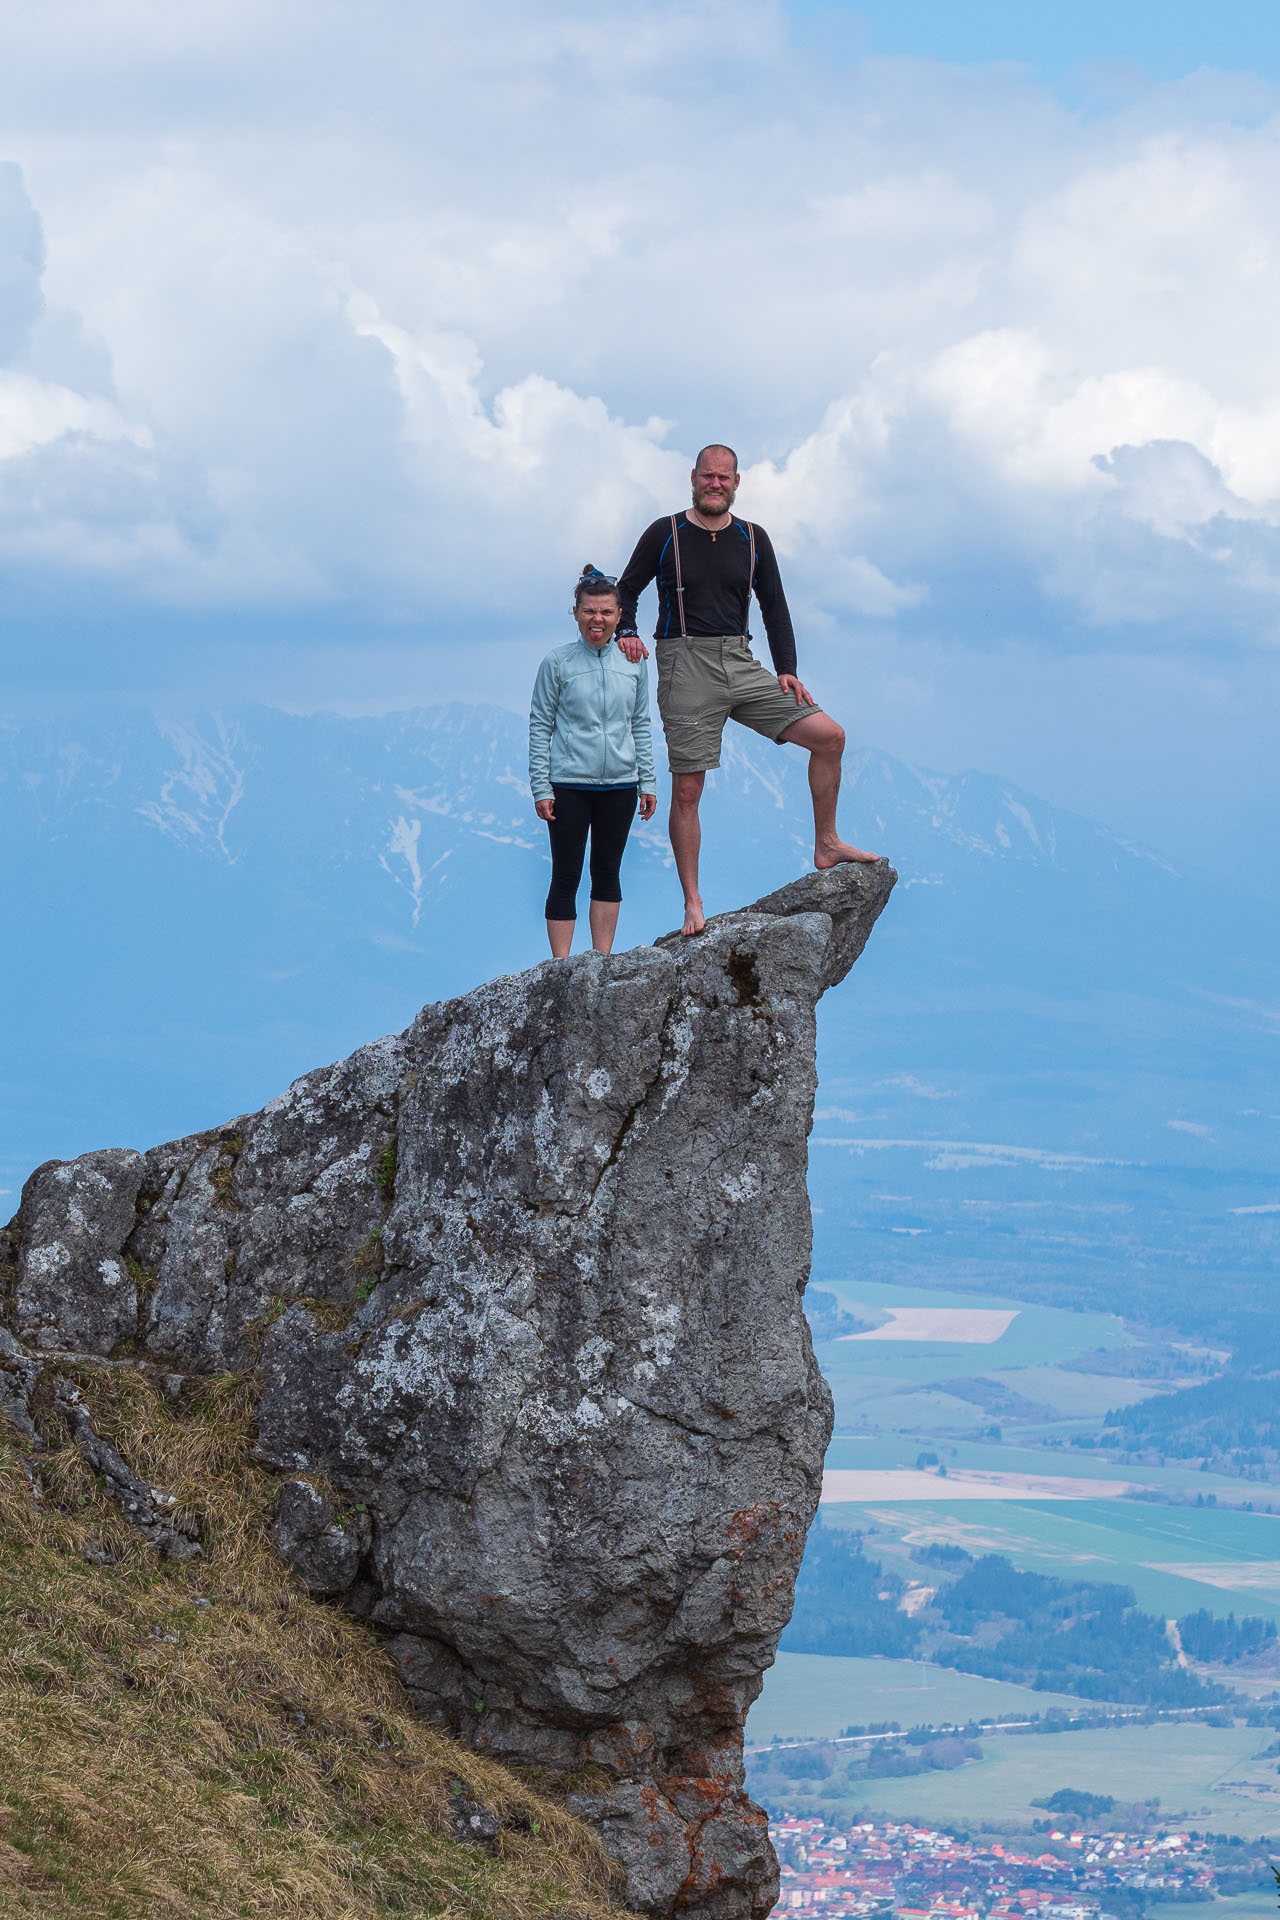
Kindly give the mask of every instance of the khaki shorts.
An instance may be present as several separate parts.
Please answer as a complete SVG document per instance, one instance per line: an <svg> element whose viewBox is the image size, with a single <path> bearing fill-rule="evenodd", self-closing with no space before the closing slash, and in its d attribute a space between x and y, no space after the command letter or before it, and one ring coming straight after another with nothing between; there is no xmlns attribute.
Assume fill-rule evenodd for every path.
<svg viewBox="0 0 1280 1920"><path fill-rule="evenodd" d="M711 770L719 766L723 727L729 717L775 742L794 722L822 710L815 704L799 704L753 656L745 635L674 637L657 641L658 703L666 737L671 773L687 773Z"/></svg>

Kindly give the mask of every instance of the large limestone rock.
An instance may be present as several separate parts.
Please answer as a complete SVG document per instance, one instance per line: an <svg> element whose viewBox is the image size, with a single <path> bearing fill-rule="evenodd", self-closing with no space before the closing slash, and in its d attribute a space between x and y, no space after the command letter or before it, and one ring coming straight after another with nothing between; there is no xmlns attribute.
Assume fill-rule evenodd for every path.
<svg viewBox="0 0 1280 1920"><path fill-rule="evenodd" d="M700 939L546 964L423 1011L411 1028L302 1079L258 1114L145 1154L103 1152L36 1171L17 1215L13 1327L36 1350L135 1351L164 1370L253 1369L261 1385L259 1454L285 1477L275 1537L304 1580L380 1624L415 1703L467 1741L507 1759L576 1774L575 1800L627 1872L627 1902L640 1913L703 1920L759 1920L777 1895L765 1821L742 1790L742 1724L791 1610L794 1578L817 1499L832 1412L800 1306L811 1254L805 1154L815 1086L815 1003L854 963L895 879L885 864L812 876L710 926Z"/></svg>

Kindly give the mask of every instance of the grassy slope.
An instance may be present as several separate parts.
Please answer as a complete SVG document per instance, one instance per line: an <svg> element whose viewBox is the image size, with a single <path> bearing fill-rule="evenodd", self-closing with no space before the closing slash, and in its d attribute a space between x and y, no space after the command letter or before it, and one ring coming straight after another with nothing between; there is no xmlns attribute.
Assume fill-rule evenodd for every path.
<svg viewBox="0 0 1280 1920"><path fill-rule="evenodd" d="M302 1593L273 1554L269 1530L277 1483L251 1461L252 1411L242 1385L233 1379L192 1383L176 1403L162 1400L134 1370L78 1375L100 1431L110 1435L138 1472L177 1496L202 1531L205 1554L180 1564L160 1560L131 1533L51 1418L40 1468L45 1498L35 1503L20 1461L26 1445L0 1425L0 1915L117 1920L307 1915L307 1920L365 1920L385 1914L464 1920L611 1920L614 1880L596 1838L544 1794L411 1717L390 1665L366 1627ZM504 1821L493 1856L452 1836L448 1802L457 1782Z"/></svg>

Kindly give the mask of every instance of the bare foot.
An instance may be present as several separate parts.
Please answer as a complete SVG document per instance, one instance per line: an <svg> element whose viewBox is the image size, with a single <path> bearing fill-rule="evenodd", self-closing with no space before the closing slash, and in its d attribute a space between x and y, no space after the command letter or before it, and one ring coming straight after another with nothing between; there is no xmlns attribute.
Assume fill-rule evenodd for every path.
<svg viewBox="0 0 1280 1920"><path fill-rule="evenodd" d="M864 851L838 840L833 840L815 848L814 862L816 869L825 870L843 863L875 863L881 856L875 853Z"/></svg>
<svg viewBox="0 0 1280 1920"><path fill-rule="evenodd" d="M681 931L684 936L692 936L700 934L705 930L705 918L700 896L694 896L686 901L684 922Z"/></svg>

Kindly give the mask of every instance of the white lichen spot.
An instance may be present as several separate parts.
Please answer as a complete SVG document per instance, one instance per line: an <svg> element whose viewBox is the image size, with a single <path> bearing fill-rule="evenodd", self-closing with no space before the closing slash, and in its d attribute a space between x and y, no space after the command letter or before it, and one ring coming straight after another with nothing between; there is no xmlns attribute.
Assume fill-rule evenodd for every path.
<svg viewBox="0 0 1280 1920"><path fill-rule="evenodd" d="M659 1303L650 1299L644 1305L643 1314L650 1330L640 1341L641 1353L657 1367L669 1366L673 1355L680 1318L679 1309L675 1302ZM634 1370L639 1374L641 1362Z"/></svg>
<svg viewBox="0 0 1280 1920"><path fill-rule="evenodd" d="M531 1130L538 1163L547 1170L553 1170L557 1164L555 1113L548 1090L544 1087L537 1111L534 1116Z"/></svg>
<svg viewBox="0 0 1280 1920"><path fill-rule="evenodd" d="M344 1186L354 1187L365 1162L369 1159L371 1150L369 1142L362 1142L360 1146L351 1153L331 1162L312 1182L312 1191L323 1197L331 1197L342 1190Z"/></svg>
<svg viewBox="0 0 1280 1920"><path fill-rule="evenodd" d="M570 1443L576 1437L573 1423L561 1412L552 1406L543 1394L530 1394L520 1406L515 1423L517 1430L534 1433L554 1447Z"/></svg>
<svg viewBox="0 0 1280 1920"><path fill-rule="evenodd" d="M49 1279L71 1264L71 1253L62 1243L54 1242L33 1248L27 1255L25 1264L29 1276L36 1279Z"/></svg>
<svg viewBox="0 0 1280 1920"><path fill-rule="evenodd" d="M574 1362L578 1376L584 1385L598 1379L602 1375L613 1352L612 1344L599 1336L594 1336L582 1344L575 1355Z"/></svg>
<svg viewBox="0 0 1280 1920"><path fill-rule="evenodd" d="M586 1090L593 1099L599 1101L604 1099L612 1089L611 1077L604 1068L596 1068L587 1077L585 1082Z"/></svg>
<svg viewBox="0 0 1280 1920"><path fill-rule="evenodd" d="M574 1417L575 1423L579 1428L597 1429L606 1425L606 1415L599 1405L584 1395L579 1402Z"/></svg>
<svg viewBox="0 0 1280 1920"><path fill-rule="evenodd" d="M740 1175L723 1180L721 1184L722 1190L731 1203L740 1204L756 1197L762 1191L762 1181L758 1169L754 1163L748 1162Z"/></svg>
<svg viewBox="0 0 1280 1920"><path fill-rule="evenodd" d="M99 1265L98 1272L105 1286L109 1288L116 1288L125 1283L126 1277L125 1273L119 1262L113 1258L103 1258Z"/></svg>
<svg viewBox="0 0 1280 1920"><path fill-rule="evenodd" d="M689 1078L689 1062L693 1046L694 1036L691 1014L687 1011L673 1019L668 1030L672 1052L663 1062L661 1072L665 1083L660 1111L664 1111L677 1096Z"/></svg>

